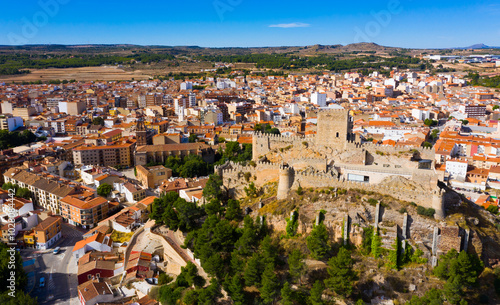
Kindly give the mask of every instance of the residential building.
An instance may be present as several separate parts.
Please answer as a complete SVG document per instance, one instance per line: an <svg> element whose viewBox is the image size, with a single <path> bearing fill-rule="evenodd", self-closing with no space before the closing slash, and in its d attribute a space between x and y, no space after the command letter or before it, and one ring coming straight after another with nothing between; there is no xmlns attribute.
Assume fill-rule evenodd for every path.
<svg viewBox="0 0 500 305"><path fill-rule="evenodd" d="M50 216L33 228L36 246L37 249L45 250L49 248L55 244L62 236L62 218L57 216Z"/></svg>
<svg viewBox="0 0 500 305"><path fill-rule="evenodd" d="M132 158L135 146L135 140L129 140L124 142L108 145L99 146L91 145L85 145L73 149L73 158L75 166L82 165L90 165L113 166L122 166L127 167L133 165L133 158Z"/></svg>
<svg viewBox="0 0 500 305"><path fill-rule="evenodd" d="M92 281L88 281L78 286L78 293L80 305L94 305L98 303L110 302L114 299L113 293L110 286L105 282Z"/></svg>
<svg viewBox="0 0 500 305"><path fill-rule="evenodd" d="M35 107L31 106L26 106L28 107L18 108L14 108L13 111L13 115L16 117L20 117L25 121L30 119L30 117L35 115L36 114L36 110Z"/></svg>
<svg viewBox="0 0 500 305"><path fill-rule="evenodd" d="M172 175L172 170L162 165L150 167L145 167L139 164L136 168L137 174L137 178L142 184L143 188L151 188L153 189L159 186L163 180L169 179Z"/></svg>
<svg viewBox="0 0 500 305"><path fill-rule="evenodd" d="M9 132L14 131L20 127L23 127L24 125L23 119L20 117L2 115L1 117L0 115L0 130L8 130Z"/></svg>
<svg viewBox="0 0 500 305"><path fill-rule="evenodd" d="M50 210L54 213L59 214L61 209L60 200L65 196L78 193L79 191L76 185L58 183L56 180L43 177L28 171L17 168L12 168L4 173L4 180L6 183L10 182L29 189L34 194L34 202L46 209Z"/></svg>
<svg viewBox="0 0 500 305"><path fill-rule="evenodd" d="M81 257L86 253L90 251L95 250L102 252L112 252L112 239L110 238L110 234L106 235L100 232L97 233L83 240L77 242L73 248L73 255L77 260Z"/></svg>
<svg viewBox="0 0 500 305"><path fill-rule="evenodd" d="M86 229L89 228L93 228L98 222L107 217L108 213L108 200L99 196L90 200L85 198L81 199L71 196L67 196L61 199L61 216L71 224L81 226Z"/></svg>

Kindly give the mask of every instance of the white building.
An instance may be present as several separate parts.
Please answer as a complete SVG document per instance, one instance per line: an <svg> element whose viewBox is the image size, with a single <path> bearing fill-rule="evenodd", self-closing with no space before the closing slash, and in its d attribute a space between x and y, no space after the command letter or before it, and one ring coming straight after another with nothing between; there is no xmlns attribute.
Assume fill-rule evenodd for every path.
<svg viewBox="0 0 500 305"><path fill-rule="evenodd" d="M15 130L19 128L19 127L23 127L24 125L23 119L20 117L11 117L1 116L0 119L0 130L7 130L10 132Z"/></svg>
<svg viewBox="0 0 500 305"><path fill-rule="evenodd" d="M326 107L326 99L327 95L316 92L311 94L311 103L317 105L319 106L317 107Z"/></svg>
<svg viewBox="0 0 500 305"><path fill-rule="evenodd" d="M3 101L1 105L2 114L12 114L13 112L13 110L12 103L7 101Z"/></svg>
<svg viewBox="0 0 500 305"><path fill-rule="evenodd" d="M188 97L189 102L189 106L191 107L195 107L197 104L196 95L194 93L190 93Z"/></svg>
<svg viewBox="0 0 500 305"><path fill-rule="evenodd" d="M451 179L456 179L461 181L465 181L468 166L467 161L455 160L450 160L446 161L446 168L445 172L449 174Z"/></svg>
<svg viewBox="0 0 500 305"><path fill-rule="evenodd" d="M193 86L193 83L191 82L184 82L180 84L180 90L192 90Z"/></svg>
<svg viewBox="0 0 500 305"><path fill-rule="evenodd" d="M429 110L419 109L412 109L412 117L418 120L422 120L423 121L430 118L430 112Z"/></svg>
<svg viewBox="0 0 500 305"><path fill-rule="evenodd" d="M100 232L98 233L76 243L73 249L73 257L77 260L81 257L87 252L95 250L102 252L112 252L112 239Z"/></svg>

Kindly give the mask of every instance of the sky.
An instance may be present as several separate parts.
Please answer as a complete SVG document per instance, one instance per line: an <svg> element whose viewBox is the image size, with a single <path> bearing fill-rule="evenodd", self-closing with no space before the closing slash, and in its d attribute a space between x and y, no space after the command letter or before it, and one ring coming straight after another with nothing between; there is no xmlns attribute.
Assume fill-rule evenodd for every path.
<svg viewBox="0 0 500 305"><path fill-rule="evenodd" d="M320 1L202 0L181 1L79 0L24 0L20 1L3 1L0 13L0 45L49 44L128 44L178 46L183 45L210 47L244 47L321 45L347 44L359 42L373 42L380 45L409 48L435 48L464 47L479 43L491 46L500 46L500 5L499 1L397 0L371 1Z"/></svg>

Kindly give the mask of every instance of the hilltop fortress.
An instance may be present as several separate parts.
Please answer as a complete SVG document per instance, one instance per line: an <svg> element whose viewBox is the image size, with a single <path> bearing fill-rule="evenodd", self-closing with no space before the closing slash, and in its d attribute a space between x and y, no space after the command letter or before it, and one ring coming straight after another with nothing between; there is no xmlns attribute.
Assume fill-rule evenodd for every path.
<svg viewBox="0 0 500 305"><path fill-rule="evenodd" d="M216 172L222 176L225 187L236 196L244 196L243 188L251 182L260 187L269 182L278 181L277 200L287 199L289 192L298 188L317 188L328 187L371 191L392 196L398 199L416 203L427 208L436 209L436 218L443 218L445 214L444 204L453 197L453 193L448 196L445 189L438 186L439 175L435 170L435 154L432 148L397 147L378 145L371 143L361 143L352 132L352 118L347 110L321 110L318 114L317 134L313 136L299 137L287 137L275 135L257 134L253 136L253 160L247 167L229 162L216 168Z"/></svg>

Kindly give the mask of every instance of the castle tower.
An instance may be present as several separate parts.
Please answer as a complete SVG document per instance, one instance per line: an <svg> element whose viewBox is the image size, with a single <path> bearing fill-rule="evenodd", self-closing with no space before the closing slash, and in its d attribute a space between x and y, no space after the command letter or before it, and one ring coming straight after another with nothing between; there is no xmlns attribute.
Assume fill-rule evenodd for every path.
<svg viewBox="0 0 500 305"><path fill-rule="evenodd" d="M322 110L318 112L318 119L316 139L316 145L326 146L338 149L346 149L347 145L347 141L351 140L352 128L352 123L349 115L349 111L345 109L336 109L332 110Z"/></svg>
<svg viewBox="0 0 500 305"><path fill-rule="evenodd" d="M280 170L278 188L277 195L277 199L279 200L283 200L287 198L291 187L293 183L293 171L290 167L286 167Z"/></svg>
<svg viewBox="0 0 500 305"><path fill-rule="evenodd" d="M146 128L144 122L143 116L141 115L140 115L137 120L136 131L136 147L143 146L147 145L147 133Z"/></svg>
<svg viewBox="0 0 500 305"><path fill-rule="evenodd" d="M445 218L444 204L444 200L443 196L444 190L438 188L438 189L434 191L432 198L432 207L435 211L434 215L435 219L441 220Z"/></svg>

